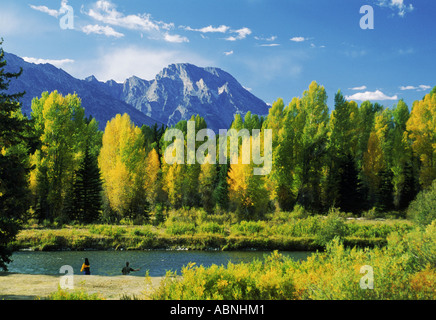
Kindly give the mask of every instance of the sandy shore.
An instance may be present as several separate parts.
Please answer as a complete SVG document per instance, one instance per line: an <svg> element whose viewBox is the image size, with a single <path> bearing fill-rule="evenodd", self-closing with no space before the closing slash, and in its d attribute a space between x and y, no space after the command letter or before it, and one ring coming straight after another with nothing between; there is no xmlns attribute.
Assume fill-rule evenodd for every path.
<svg viewBox="0 0 436 320"><path fill-rule="evenodd" d="M124 295L141 299L148 299L148 294L154 288L158 286L162 278L156 277L151 277L151 286L146 283L145 277L133 276L100 276L92 275L88 276L82 275L75 275L73 280L74 282L74 289L82 290L90 294L98 293L104 298L110 300L118 300ZM32 300L38 297L42 299L57 290L60 282L61 276L18 274L0 272L0 300Z"/></svg>

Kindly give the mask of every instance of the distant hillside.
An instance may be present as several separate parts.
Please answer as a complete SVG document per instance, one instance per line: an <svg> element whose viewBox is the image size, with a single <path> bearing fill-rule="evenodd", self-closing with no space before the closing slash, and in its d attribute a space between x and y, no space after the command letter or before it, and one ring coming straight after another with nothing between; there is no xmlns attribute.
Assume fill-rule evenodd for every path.
<svg viewBox="0 0 436 320"><path fill-rule="evenodd" d="M218 68L202 68L189 64L173 64L162 70L153 80L149 81L133 76L126 80L122 84L114 81L100 82L93 75L81 81L73 77L64 71L49 64L36 64L28 63L13 54L5 53L9 71L16 71L22 66L23 74L16 80L11 82L9 92L27 91L23 101L23 112L30 115L31 109L31 100L35 97L39 97L43 91L50 91L57 90L63 94L76 93L80 96L87 115L93 115L100 123L100 128L104 128L107 121L119 113L128 113L133 121L139 126L143 124L152 125L156 123L170 126L181 120L189 120L192 115L198 114L205 118L209 128L216 130L229 128L235 113L244 115L250 110L253 114L264 115L268 114L268 106L261 100L249 92L230 74Z"/></svg>
<svg viewBox="0 0 436 320"><path fill-rule="evenodd" d="M106 92L92 86L86 81L76 79L64 71L50 64L35 64L26 62L21 58L15 55L5 52L5 59L7 62L6 70L17 72L21 66L23 68L23 72L21 76L11 81L8 92L14 93L25 91L26 93L21 100L23 106L22 111L29 116L31 112L31 102L34 97L40 97L42 92L46 91L50 92L56 90L64 95L71 93L77 93L82 100L82 105L87 116L92 115L100 123L100 129L104 129L106 125L107 121L111 120L116 114L129 114L133 122L140 127L143 124L152 125L159 121L152 119L128 104L120 100L115 99Z"/></svg>

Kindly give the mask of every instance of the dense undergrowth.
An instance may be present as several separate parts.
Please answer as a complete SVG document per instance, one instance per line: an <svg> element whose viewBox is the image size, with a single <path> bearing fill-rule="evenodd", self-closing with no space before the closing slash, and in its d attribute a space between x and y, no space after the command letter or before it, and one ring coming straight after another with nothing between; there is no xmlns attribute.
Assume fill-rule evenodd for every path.
<svg viewBox="0 0 436 320"><path fill-rule="evenodd" d="M231 214L207 215L203 210L193 209L185 209L169 212L165 222L155 225L150 224L140 225L134 225L128 221L122 221L123 225L94 224L88 225L42 225L30 224L18 234L17 238L12 245L14 249L52 250L117 249L121 248L133 250L156 249L178 249L182 248L200 250L216 249L225 250L257 249L266 250L306 250L311 251L323 249L329 241L338 236L347 247L364 247L385 246L387 237L391 232L403 232L409 230L413 227L412 222L403 219L377 220L345 219L339 212L333 210L326 216L317 215L313 216L296 212L282 212L267 220L249 221L237 221Z"/></svg>

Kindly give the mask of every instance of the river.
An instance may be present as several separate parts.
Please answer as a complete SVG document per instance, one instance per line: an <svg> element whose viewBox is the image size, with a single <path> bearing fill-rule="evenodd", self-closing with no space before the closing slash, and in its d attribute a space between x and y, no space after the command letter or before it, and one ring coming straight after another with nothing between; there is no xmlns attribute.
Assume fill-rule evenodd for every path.
<svg viewBox="0 0 436 320"><path fill-rule="evenodd" d="M12 258L13 262L8 265L9 272L29 274L60 275L59 271L62 266L67 265L71 266L75 274L79 274L81 266L85 258L88 258L91 266L91 274L98 275L112 276L121 275L121 271L128 260L131 267L135 269L140 268L140 271L131 274L143 277L148 269L150 276L155 277L164 276L167 270L176 271L180 275L182 267L191 262L208 267L214 264L219 265L227 265L230 260L232 263L249 262L255 259L263 260L265 255L271 253L262 251L173 251L158 250L154 251L64 251L42 252L28 252L21 251L13 253ZM295 260L306 259L312 252L281 252L284 256L288 256Z"/></svg>

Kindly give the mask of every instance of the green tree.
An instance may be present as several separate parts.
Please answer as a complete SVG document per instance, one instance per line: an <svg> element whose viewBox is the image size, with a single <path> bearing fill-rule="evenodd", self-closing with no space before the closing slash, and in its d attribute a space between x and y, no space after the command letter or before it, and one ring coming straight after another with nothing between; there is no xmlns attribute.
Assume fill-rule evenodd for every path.
<svg viewBox="0 0 436 320"><path fill-rule="evenodd" d="M272 199L276 201L281 210L288 211L292 209L295 203L295 191L293 188L293 177L292 173L294 160L294 142L295 136L294 127L295 115L294 113L296 100L294 99L285 110L282 98L274 103L264 124L265 129L271 129L273 134L273 140L272 169L268 179L272 195Z"/></svg>
<svg viewBox="0 0 436 320"><path fill-rule="evenodd" d="M228 183L228 175L229 165L227 164L222 164L218 165L218 178L217 185L214 191L213 196L217 206L219 209L226 210L229 208Z"/></svg>
<svg viewBox="0 0 436 320"><path fill-rule="evenodd" d="M216 183L217 170L215 164L211 163L212 160L209 154L205 163L201 164L201 171L199 177L199 190L198 190L200 197L200 201L202 206L206 212L212 213L215 206L215 203L213 195Z"/></svg>
<svg viewBox="0 0 436 320"><path fill-rule="evenodd" d="M335 108L331 114L329 126L329 137L327 147L328 170L325 191L325 201L328 206L336 206L345 211L352 212L356 212L362 208L358 208L361 204L358 174L354 160L355 159L357 138L356 131L358 108L356 102L347 102L339 90L335 96Z"/></svg>
<svg viewBox="0 0 436 320"><path fill-rule="evenodd" d="M50 94L46 92L42 93L41 98L34 98L32 102L32 118L35 122L36 131L40 134L41 149L40 147L31 158L36 170L31 178L36 196L36 207L44 210L39 212L40 220L47 219L53 220L57 218L64 219L66 200L70 193L74 182L74 174L79 167L84 153L87 134L87 126L83 107L80 99L76 94L64 96L55 91Z"/></svg>
<svg viewBox="0 0 436 320"><path fill-rule="evenodd" d="M29 198L28 177L30 170L28 159L34 145L30 124L27 118L22 115L19 99L25 94L23 93L10 94L6 92L12 79L17 78L22 74L22 68L18 73L8 72L5 69L7 63L4 58L4 51L0 46L0 268L7 271L7 264L11 262L10 257L12 253L7 247L10 242L15 238L20 228L20 220L28 210L29 206ZM4 40L1 40L0 44L1 46Z"/></svg>
<svg viewBox="0 0 436 320"><path fill-rule="evenodd" d="M406 126L407 127L408 137L412 144L412 149L414 153L419 160L419 180L420 184L423 189L429 188L436 177L436 91L434 88L430 93L425 96L422 100L414 102L412 110Z"/></svg>
<svg viewBox="0 0 436 320"><path fill-rule="evenodd" d="M161 145L160 147L160 142L165 131L165 126L163 125L159 126L156 122L154 125L150 127L144 124L141 128L142 133L144 137L144 147L146 151L147 155L152 149L154 149L158 152L159 152Z"/></svg>
<svg viewBox="0 0 436 320"><path fill-rule="evenodd" d="M72 199L70 212L71 216L70 215L71 220L77 220L83 223L91 223L98 220L102 206L102 183L100 171L98 165L98 161L96 156L90 153L88 144L85 149L85 154L78 170L76 171L72 194Z"/></svg>
<svg viewBox="0 0 436 320"><path fill-rule="evenodd" d="M146 162L146 176L147 178L145 182L145 189L147 200L150 205L155 207L157 204L161 195L161 185L162 183L161 178L162 174L160 166L159 155L154 147L148 154Z"/></svg>
<svg viewBox="0 0 436 320"><path fill-rule="evenodd" d="M325 162L327 138L329 116L327 102L327 95L324 87L312 82L307 90L303 94L303 96L296 105L296 115L295 119L296 137L295 155L296 157L294 182L296 183L297 197L297 202L302 205L307 209L316 212L322 211L321 202L321 184L323 177L323 166Z"/></svg>
<svg viewBox="0 0 436 320"><path fill-rule="evenodd" d="M410 116L409 108L403 100L400 100L393 110L392 114L393 118L393 126L389 133L392 144L390 162L390 167L392 172L393 202L396 209L405 209L414 198L416 196L415 187L416 182L413 170L415 160L413 154L411 146L407 138L407 122Z"/></svg>

